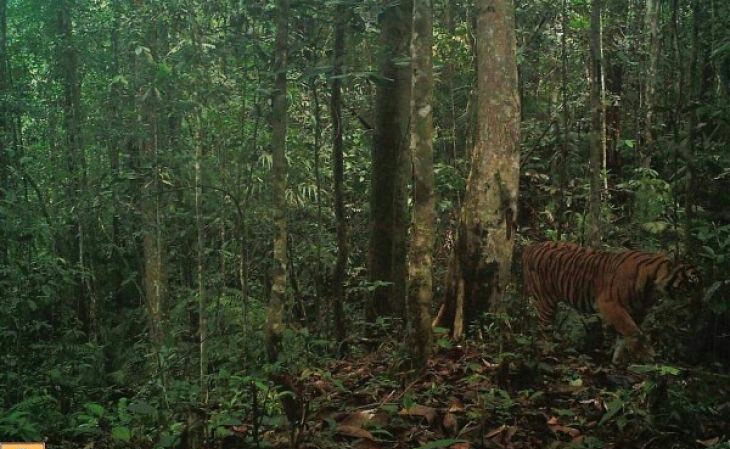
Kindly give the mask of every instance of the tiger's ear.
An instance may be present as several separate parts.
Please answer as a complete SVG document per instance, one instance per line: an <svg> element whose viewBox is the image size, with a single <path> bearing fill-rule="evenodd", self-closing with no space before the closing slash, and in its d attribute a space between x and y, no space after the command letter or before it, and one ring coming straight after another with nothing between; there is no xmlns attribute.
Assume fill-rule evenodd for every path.
<svg viewBox="0 0 730 449"><path fill-rule="evenodd" d="M666 254L667 256L672 262L677 263L681 260L681 255L678 248L674 246L674 248L667 250Z"/></svg>

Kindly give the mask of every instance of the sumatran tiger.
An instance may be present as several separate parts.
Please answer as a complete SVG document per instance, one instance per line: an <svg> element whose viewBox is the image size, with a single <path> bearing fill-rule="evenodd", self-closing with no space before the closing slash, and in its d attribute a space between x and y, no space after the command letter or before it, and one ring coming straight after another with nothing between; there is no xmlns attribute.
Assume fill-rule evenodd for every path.
<svg viewBox="0 0 730 449"><path fill-rule="evenodd" d="M701 277L696 269L688 265L675 263L666 254L635 251L612 252L596 250L565 242L542 242L529 245L524 250L522 258L525 293L534 298L541 323L546 324L552 320L558 302L564 301L584 313L598 311L603 320L614 327L622 337L613 354L613 363L619 363L623 358L624 349L627 345L632 352L653 354L651 348L644 343L639 324L649 308L661 296L678 297L684 295L696 300L701 290Z"/></svg>

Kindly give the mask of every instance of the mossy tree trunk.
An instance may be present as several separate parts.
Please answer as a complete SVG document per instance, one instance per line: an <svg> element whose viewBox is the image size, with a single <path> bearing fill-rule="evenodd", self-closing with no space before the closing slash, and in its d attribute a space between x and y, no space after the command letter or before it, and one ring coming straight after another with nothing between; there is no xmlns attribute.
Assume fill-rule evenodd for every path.
<svg viewBox="0 0 730 449"><path fill-rule="evenodd" d="M658 66L659 48L660 42L658 34L658 28L660 4L657 0L646 0L645 21L645 50L647 54L647 61L645 79L644 99L645 117L643 133L642 158L642 166L646 168L650 168L653 150L654 140L654 120L656 97L656 82Z"/></svg>
<svg viewBox="0 0 730 449"><path fill-rule="evenodd" d="M269 362L276 363L279 358L284 328L284 309L287 302L287 268L288 264L287 243L286 195L287 181L286 139L288 114L287 93L287 68L289 15L290 5L289 0L277 0L276 25L276 34L273 69L274 77L274 87L272 95L272 108L270 117L272 158L272 211L274 231L273 244L273 253L274 263L265 332L265 344ZM301 417L300 406L296 396L286 393L281 395L281 401L292 430ZM279 372L273 374L272 379L280 389L293 389L285 373ZM295 437L292 433L292 444L294 445Z"/></svg>
<svg viewBox="0 0 730 449"><path fill-rule="evenodd" d="M431 0L414 0L413 17L413 29L411 43L411 58L413 70L411 109L412 124L411 128L410 149L413 167L413 221L412 225L409 264L408 322L410 331L411 355L415 367L423 368L431 353L432 344L431 320L433 251L435 218L434 199L433 139L433 84L432 45L433 37Z"/></svg>
<svg viewBox="0 0 730 449"><path fill-rule="evenodd" d="M590 151L589 160L589 180L590 186L588 212L586 219L587 234L586 238L588 245L595 246L600 244L602 232L601 220L602 198L602 178L604 154L605 130L602 96L602 57L601 20L602 0L591 0L591 14L589 36L590 58L590 90L589 103L591 118Z"/></svg>

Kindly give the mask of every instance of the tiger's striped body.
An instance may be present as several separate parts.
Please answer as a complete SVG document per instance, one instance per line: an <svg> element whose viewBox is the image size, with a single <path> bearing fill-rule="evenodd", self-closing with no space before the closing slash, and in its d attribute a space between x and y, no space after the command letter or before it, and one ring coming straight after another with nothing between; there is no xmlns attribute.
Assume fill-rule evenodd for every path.
<svg viewBox="0 0 730 449"><path fill-rule="evenodd" d="M684 287L699 284L699 276L693 268L676 264L664 254L635 251L612 252L596 250L565 242L542 242L527 246L522 255L524 282L527 295L534 296L541 323L551 322L558 302L564 301L580 311L587 313L597 310L602 318L635 346L641 333L637 322L641 322L648 308L655 303L659 296L672 293ZM619 359L621 350L617 350L613 359Z"/></svg>

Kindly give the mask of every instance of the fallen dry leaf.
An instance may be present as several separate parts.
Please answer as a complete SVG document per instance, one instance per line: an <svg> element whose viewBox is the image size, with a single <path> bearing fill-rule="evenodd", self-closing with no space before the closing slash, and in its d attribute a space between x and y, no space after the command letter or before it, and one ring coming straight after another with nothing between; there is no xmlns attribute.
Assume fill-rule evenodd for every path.
<svg viewBox="0 0 730 449"><path fill-rule="evenodd" d="M489 432L486 436L486 438L491 440L495 443L499 445L509 445L510 441L517 431L517 426L512 426L503 425Z"/></svg>
<svg viewBox="0 0 730 449"><path fill-rule="evenodd" d="M376 412L372 409L355 412L348 415L342 420L341 425L352 427L356 427L361 428L367 422L371 421Z"/></svg>
<svg viewBox="0 0 730 449"><path fill-rule="evenodd" d="M572 438L574 438L578 437L581 433L578 429L566 426L560 425L551 425L550 428L553 432L557 432L564 433L568 435Z"/></svg>
<svg viewBox="0 0 730 449"><path fill-rule="evenodd" d="M442 423L444 430L445 430L452 434L456 433L457 429L457 421L455 415L449 412L444 414Z"/></svg>
<svg viewBox="0 0 730 449"><path fill-rule="evenodd" d="M346 436L357 438L361 438L365 439L374 440L373 435L368 431L359 427L344 425L338 425L337 429L337 433Z"/></svg>
<svg viewBox="0 0 730 449"><path fill-rule="evenodd" d="M234 433L238 434L245 435L248 433L248 426L244 425L235 425L230 428L230 430Z"/></svg>
<svg viewBox="0 0 730 449"><path fill-rule="evenodd" d="M437 414L437 410L434 408L416 404L409 408L401 410L399 414L403 416L417 416L424 417L429 425L435 421Z"/></svg>
<svg viewBox="0 0 730 449"><path fill-rule="evenodd" d="M720 439L719 437L715 437L713 438L702 440L697 440L695 441L705 447L711 447L716 445L719 443Z"/></svg>
<svg viewBox="0 0 730 449"><path fill-rule="evenodd" d="M353 446L355 449L382 449L382 446L376 442L372 440L368 439L361 439L356 442Z"/></svg>
<svg viewBox="0 0 730 449"><path fill-rule="evenodd" d="M448 412L454 413L457 412L461 412L465 410L465 407L463 403L460 399L453 396L448 399L450 400L449 401Z"/></svg>
<svg viewBox="0 0 730 449"><path fill-rule="evenodd" d="M450 449L471 449L471 444L467 442L459 442L461 443L456 443L450 446Z"/></svg>
<svg viewBox="0 0 730 449"><path fill-rule="evenodd" d="M500 434L506 429L506 425L503 425L499 427L494 429L488 433L486 434L485 438L490 439Z"/></svg>
<svg viewBox="0 0 730 449"><path fill-rule="evenodd" d="M564 433L568 435L572 438L578 437L581 433L578 429L567 426L561 425L557 417L553 416L548 419L547 423L549 427L553 432L558 433L556 432Z"/></svg>

